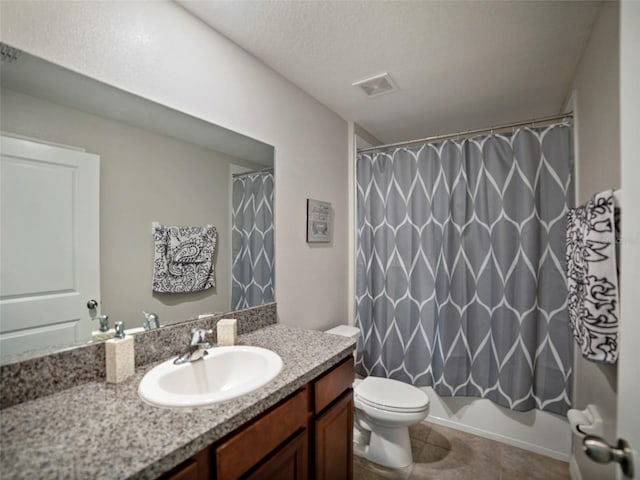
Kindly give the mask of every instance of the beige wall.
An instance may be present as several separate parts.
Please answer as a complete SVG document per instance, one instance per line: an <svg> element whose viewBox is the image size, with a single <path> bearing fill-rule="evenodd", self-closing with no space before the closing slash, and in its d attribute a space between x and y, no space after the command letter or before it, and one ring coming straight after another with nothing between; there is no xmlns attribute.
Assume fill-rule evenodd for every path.
<svg viewBox="0 0 640 480"><path fill-rule="evenodd" d="M620 188L619 57L619 2L604 2L590 39L577 70L574 83L575 97L577 148L577 201L582 203L590 198L593 194L609 188ZM615 366L598 365L583 359L580 353L576 351L575 360L573 406L582 410L590 403L596 404L602 412L606 427L605 438L614 444L617 402L617 374ZM584 480L593 480L605 478L614 478L616 466L612 465L600 465L588 459L582 451L581 442L574 439L573 458Z"/></svg>
<svg viewBox="0 0 640 480"><path fill-rule="evenodd" d="M122 89L243 134L274 146L277 176L275 188L276 296L279 319L282 323L309 328L324 329L347 320L347 125L344 120L274 71L172 2L41 2L1 1L0 6L0 36L3 41L38 56ZM329 245L311 246L305 242L306 198L331 201L335 213L333 242Z"/></svg>
<svg viewBox="0 0 640 480"><path fill-rule="evenodd" d="M2 88L1 95L1 127L3 131L46 141L78 147L101 157L100 179L101 287L102 312L110 316L111 322L123 320L128 328L142 325L142 310L158 313L162 323L191 318L205 312L228 311L230 302L230 247L229 243L230 187L230 163L257 169L264 167L167 136L160 135ZM216 287L203 292L175 295L151 293L153 251L151 225L153 221L175 225L214 225L218 232L216 263Z"/></svg>

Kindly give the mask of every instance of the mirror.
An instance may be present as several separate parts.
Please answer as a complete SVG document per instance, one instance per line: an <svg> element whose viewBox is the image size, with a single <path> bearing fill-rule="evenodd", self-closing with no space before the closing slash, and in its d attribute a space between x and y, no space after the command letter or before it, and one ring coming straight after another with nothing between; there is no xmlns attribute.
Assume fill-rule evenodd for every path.
<svg viewBox="0 0 640 480"><path fill-rule="evenodd" d="M96 216L96 237L99 241L90 270L99 270L99 283L86 298L74 300L82 307L73 322L87 324L90 332L99 331L98 315L108 315L111 329L115 321L123 321L127 329L144 326L143 311L156 313L162 325L194 318L205 313L222 312L273 302L273 222L274 148L267 144L118 89L2 44L0 127L4 138L35 142L99 157L98 193L93 190L99 200ZM23 225L29 216L28 253L24 241L7 240L8 224L3 224L2 258L13 259L13 271L5 269L0 287L2 355L46 347L85 343L89 339L74 326L75 338L64 339L62 332L68 321L50 319L46 339L22 334L39 326L29 323L32 318L54 314L14 314L10 307L27 293L13 284L19 276L40 280L36 296L45 297L53 291L72 292L84 265L75 265L75 233L65 240L52 232L66 221L77 226L82 219L93 220L94 214L78 215L81 210L89 211L86 202L70 209L49 199L46 189L53 184L53 175L16 189L17 197L2 196L2 218L17 217L12 224ZM214 227L217 235L213 259L215 287L184 293L162 293L151 291L154 274L154 250L158 245L153 223L169 226ZM49 287L58 281L47 266L56 260L67 269L69 287ZM17 206L45 196L46 214L15 210ZM3 175L8 185L16 185L18 175L7 174L6 168ZM90 310L86 305L92 299L98 300L98 307ZM249 257L254 264L237 263ZM44 258L45 267L35 258ZM60 260L71 254L69 262ZM259 206L251 212L249 205Z"/></svg>

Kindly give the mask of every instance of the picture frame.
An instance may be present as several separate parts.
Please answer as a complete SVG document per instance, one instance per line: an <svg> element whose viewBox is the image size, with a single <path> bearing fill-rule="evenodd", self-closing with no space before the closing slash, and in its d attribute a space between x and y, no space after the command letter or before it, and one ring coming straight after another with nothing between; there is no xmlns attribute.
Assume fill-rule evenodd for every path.
<svg viewBox="0 0 640 480"><path fill-rule="evenodd" d="M306 237L307 243L330 243L332 238L332 208L331 203L312 199L307 199L307 233Z"/></svg>

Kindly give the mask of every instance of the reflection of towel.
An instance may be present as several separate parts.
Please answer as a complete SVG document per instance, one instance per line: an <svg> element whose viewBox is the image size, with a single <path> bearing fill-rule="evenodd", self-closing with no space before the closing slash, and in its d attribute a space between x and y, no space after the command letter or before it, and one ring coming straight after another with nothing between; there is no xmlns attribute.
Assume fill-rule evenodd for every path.
<svg viewBox="0 0 640 480"><path fill-rule="evenodd" d="M615 363L618 355L618 285L615 250L616 233L615 229L613 192L609 190L596 195L584 205L570 210L567 219L567 246L566 255L567 265L569 322L574 336L585 358L602 363Z"/></svg>
<svg viewBox="0 0 640 480"><path fill-rule="evenodd" d="M204 227L166 226L158 225L154 232L154 268L152 290L161 293L184 293L201 291L215 286L214 266L213 261L217 238L216 228L211 226Z"/></svg>

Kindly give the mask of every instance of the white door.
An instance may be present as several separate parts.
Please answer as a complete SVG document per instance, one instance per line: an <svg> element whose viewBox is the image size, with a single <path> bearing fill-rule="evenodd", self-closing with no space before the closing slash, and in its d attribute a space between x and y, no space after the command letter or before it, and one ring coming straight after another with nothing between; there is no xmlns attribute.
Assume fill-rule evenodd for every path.
<svg viewBox="0 0 640 480"><path fill-rule="evenodd" d="M626 440L633 450L635 469L635 478L640 479L640 275L640 149L638 133L640 132L640 93L637 88L640 83L640 63L638 59L640 44L640 3L629 1L621 2L620 19L620 58L621 150L622 195L621 218L621 292L620 355L618 361L618 418L617 425L618 437ZM620 473L619 478L625 478Z"/></svg>
<svg viewBox="0 0 640 480"><path fill-rule="evenodd" d="M0 136L0 354L4 355L53 346L63 346L88 341L91 337L91 317L96 311L87 309L87 301L91 299L99 300L99 156L87 153L5 136Z"/></svg>
<svg viewBox="0 0 640 480"><path fill-rule="evenodd" d="M640 43L640 2L622 1L620 7L620 123L622 192L621 197L620 295L619 353L617 368L618 378L616 431L618 439L616 443L623 439L629 446L630 455L624 455L624 461L632 466L633 474L625 475L621 468L615 468L617 479L640 478L640 311L638 307L640 300L640 150L638 134L640 130L640 64L637 60ZM601 455L600 459L606 461L608 455L623 453L619 445L608 445L604 442L594 446L593 451Z"/></svg>

